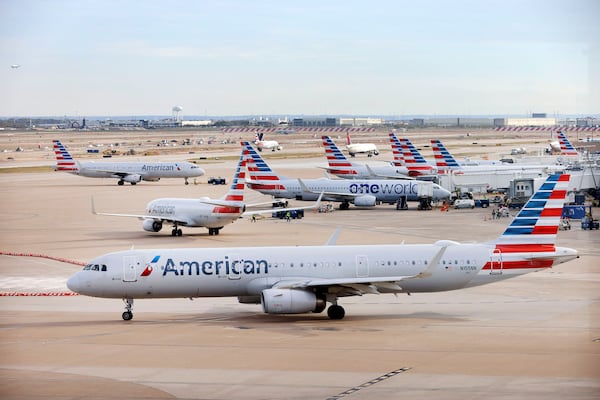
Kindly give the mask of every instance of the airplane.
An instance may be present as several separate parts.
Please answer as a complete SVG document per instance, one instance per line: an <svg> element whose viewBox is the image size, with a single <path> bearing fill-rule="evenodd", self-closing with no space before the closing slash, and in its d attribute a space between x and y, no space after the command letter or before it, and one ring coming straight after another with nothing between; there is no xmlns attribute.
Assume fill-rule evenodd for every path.
<svg viewBox="0 0 600 400"><path fill-rule="evenodd" d="M449 173L449 171L453 171L458 174L465 174L472 173L487 174L507 172L519 172L519 173L531 171L541 173L546 170L551 169L555 172L565 169L564 167L553 165L554 166L538 164L512 163L493 164L473 165L460 165L446 148L439 139L431 139L432 148L438 169L440 173Z"/></svg>
<svg viewBox="0 0 600 400"><path fill-rule="evenodd" d="M390 142L394 158L393 164L398 166L403 165L407 168L411 177L420 176L434 176L437 172L437 168L434 166L428 163L418 150L411 142L408 138L398 139L393 132L389 132Z"/></svg>
<svg viewBox="0 0 600 400"><path fill-rule="evenodd" d="M264 210L259 210L244 212L248 206L244 202L245 175L246 171L245 162L246 157L242 152L228 193L218 199L212 199L205 197L196 199L180 198L161 198L150 201L145 209L147 213L142 215L132 214L101 213L96 211L92 199L92 213L96 215L138 218L143 221L142 226L145 231L152 232L159 232L162 228L164 223L169 223L173 225L171 236L182 236L182 230L178 226L193 227L207 227L209 235L218 235L220 231L226 224L233 223L241 217L251 214L270 214L274 211L283 211L303 209L311 209L319 207L322 198L318 198L316 203L310 206Z"/></svg>
<svg viewBox="0 0 600 400"><path fill-rule="evenodd" d="M579 153L571 143L567 137L562 131L557 132L558 136L560 145L561 155L564 156L579 156Z"/></svg>
<svg viewBox="0 0 600 400"><path fill-rule="evenodd" d="M334 245L336 233L326 246L289 246L128 250L105 254L93 259L81 270L68 279L67 286L73 292L92 297L124 299L123 320L132 320L134 299L214 297L237 297L241 304L262 304L262 311L269 314L288 314L321 313L330 302L327 314L331 320L344 319L345 309L337 303L340 298L367 294L436 292L455 290L497 282L529 273L544 270L579 257L576 249L555 246L560 219L569 183L569 174L549 176L498 239L480 243L461 243L450 240L441 240L427 244Z"/></svg>
<svg viewBox="0 0 600 400"><path fill-rule="evenodd" d="M264 149L271 149L272 151L281 150L282 148L277 141L273 140L263 140L264 134L265 133L260 133L256 132L255 137L254 144L256 145L258 150L261 151Z"/></svg>
<svg viewBox="0 0 600 400"><path fill-rule="evenodd" d="M408 201L419 201L426 191L430 193L434 201L445 199L449 197L451 193L434 183L406 179L356 179L352 180L323 178L313 179L294 179L276 174L248 142L241 142L247 150L248 161L247 166L248 171L247 186L264 194L271 195L278 198L293 198L306 201L314 201L320 193L323 193L323 200L341 202L340 209L344 210L349 208L350 202L359 207L372 207L380 203L397 204L404 199Z"/></svg>
<svg viewBox="0 0 600 400"><path fill-rule="evenodd" d="M371 166L367 164L362 164L349 161L346 157L329 136L322 136L323 145L324 147L328 164L327 172L340 178L351 179L365 179L388 178L397 178L408 179L409 171L405 166L396 166L392 163L378 166Z"/></svg>
<svg viewBox="0 0 600 400"><path fill-rule="evenodd" d="M366 153L370 157L374 155L379 155L379 151L377 147L374 143L352 143L349 130L346 134L347 138L347 142L346 149L351 157L355 157L356 154L361 153Z"/></svg>
<svg viewBox="0 0 600 400"><path fill-rule="evenodd" d="M189 183L187 178L202 176L205 172L201 167L189 162L158 162L154 161L144 162L82 162L74 160L63 144L58 140L53 140L53 146L57 161L56 171L63 171L86 177L101 178L114 178L119 179L118 185L123 185L126 181L132 185L142 181L158 181L162 178L184 178L186 186Z"/></svg>
<svg viewBox="0 0 600 400"><path fill-rule="evenodd" d="M17 64L12 64L11 67L12 69L16 69L20 68L21 65Z"/></svg>

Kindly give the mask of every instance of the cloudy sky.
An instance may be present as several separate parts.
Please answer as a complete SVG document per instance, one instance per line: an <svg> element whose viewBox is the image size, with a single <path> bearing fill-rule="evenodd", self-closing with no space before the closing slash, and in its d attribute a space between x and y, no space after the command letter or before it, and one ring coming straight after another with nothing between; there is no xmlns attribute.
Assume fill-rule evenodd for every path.
<svg viewBox="0 0 600 400"><path fill-rule="evenodd" d="M184 115L204 116L329 114L380 115L526 115L534 111L552 114L600 114L600 0L536 0L312 1L266 1L224 0L220 1L0 0L0 116L24 116L169 115L173 106L181 105Z"/></svg>

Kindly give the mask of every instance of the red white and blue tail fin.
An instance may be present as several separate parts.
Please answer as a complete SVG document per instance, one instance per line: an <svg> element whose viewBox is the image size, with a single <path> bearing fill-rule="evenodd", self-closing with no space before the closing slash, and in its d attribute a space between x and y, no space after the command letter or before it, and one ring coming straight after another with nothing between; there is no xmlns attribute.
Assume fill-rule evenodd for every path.
<svg viewBox="0 0 600 400"><path fill-rule="evenodd" d="M566 174L550 175L542 185L527 202L501 236L490 244L494 245L494 259L483 268L492 271L500 269L509 274L520 274L550 267L577 257L575 250L559 248L555 246L558 229L568 188L570 175Z"/></svg>
<svg viewBox="0 0 600 400"><path fill-rule="evenodd" d="M242 152L246 159L246 167L247 173L246 181L249 187L256 190L281 190L285 189L281 183L281 179L288 179L283 176L276 174L263 159L250 143L246 141L241 142L243 148Z"/></svg>
<svg viewBox="0 0 600 400"><path fill-rule="evenodd" d="M562 131L557 132L558 136L561 150L561 155L566 156L579 156L578 152L571 143L567 137Z"/></svg>
<svg viewBox="0 0 600 400"><path fill-rule="evenodd" d="M456 170L460 170L461 168L459 164L456 160L445 147L440 140L436 139L432 139L431 142L435 160L438 169L438 173L447 173Z"/></svg>
<svg viewBox="0 0 600 400"><path fill-rule="evenodd" d="M328 163L328 172L338 176L341 176L351 178L354 176L358 175L358 171L352 162L351 163L342 152L335 144L329 136L322 136L322 140Z"/></svg>
<svg viewBox="0 0 600 400"><path fill-rule="evenodd" d="M73 173L79 172L79 168L78 164L72 157L63 144L58 140L53 140L53 146L57 162L56 171L65 171Z"/></svg>
<svg viewBox="0 0 600 400"><path fill-rule="evenodd" d="M409 176L430 175L437 173L437 168L429 164L414 145L406 138L398 139L392 131L389 135L391 145L394 158L394 165L401 165L403 161L409 172Z"/></svg>
<svg viewBox="0 0 600 400"><path fill-rule="evenodd" d="M242 213L245 207L244 202L245 176L246 172L246 155L242 151L229 191L219 199L225 203L222 205L215 205L212 212L216 214L236 214ZM229 204L224 202L231 202Z"/></svg>

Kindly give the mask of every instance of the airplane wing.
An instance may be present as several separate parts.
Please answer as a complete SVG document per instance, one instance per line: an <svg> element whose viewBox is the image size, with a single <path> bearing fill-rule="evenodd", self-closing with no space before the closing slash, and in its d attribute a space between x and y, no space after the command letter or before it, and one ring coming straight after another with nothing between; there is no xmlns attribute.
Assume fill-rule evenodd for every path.
<svg viewBox="0 0 600 400"><path fill-rule="evenodd" d="M416 178L405 175L391 175L375 173L368 164L364 164L368 172L371 177L386 179L396 179L409 180L413 180Z"/></svg>
<svg viewBox="0 0 600 400"><path fill-rule="evenodd" d="M108 213L98 212L96 211L93 198L91 203L92 209L92 214L96 215L107 216L122 217L137 218L140 220L152 219L158 221L173 223L177 223L179 225L185 226L190 225L191 221L184 219L180 219L164 217L159 217L151 215L139 214L128 214Z"/></svg>
<svg viewBox="0 0 600 400"><path fill-rule="evenodd" d="M324 191L319 192L309 189L302 180L298 177L298 181L302 190L302 191L310 193L321 193L329 200L333 198L337 200L352 200L358 197L363 195L359 194L345 193Z"/></svg>
<svg viewBox="0 0 600 400"><path fill-rule="evenodd" d="M438 265L446 250L447 246L442 246L428 263L428 267L422 271L414 275L402 276L352 278L314 279L314 278L281 280L272 287L283 289L304 289L316 287L326 287L334 290L338 297L368 294L397 293L403 290L399 282L411 279L419 279L431 276L434 270Z"/></svg>
<svg viewBox="0 0 600 400"><path fill-rule="evenodd" d="M263 210L259 210L247 211L241 214L242 217L246 216L250 216L254 214L270 214L274 212L288 211L297 210L316 209L320 206L323 195L322 192L316 201L316 202L311 205L307 206L296 207L278 208L274 208ZM270 204L273 202L269 203Z"/></svg>

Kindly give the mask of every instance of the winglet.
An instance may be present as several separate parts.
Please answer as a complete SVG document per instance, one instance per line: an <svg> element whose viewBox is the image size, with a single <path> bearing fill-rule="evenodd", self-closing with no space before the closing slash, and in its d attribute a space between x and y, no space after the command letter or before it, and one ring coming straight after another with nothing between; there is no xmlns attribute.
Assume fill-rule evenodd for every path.
<svg viewBox="0 0 600 400"><path fill-rule="evenodd" d="M342 229L341 227L338 227L330 237L326 243L326 245L335 245L340 234Z"/></svg>

